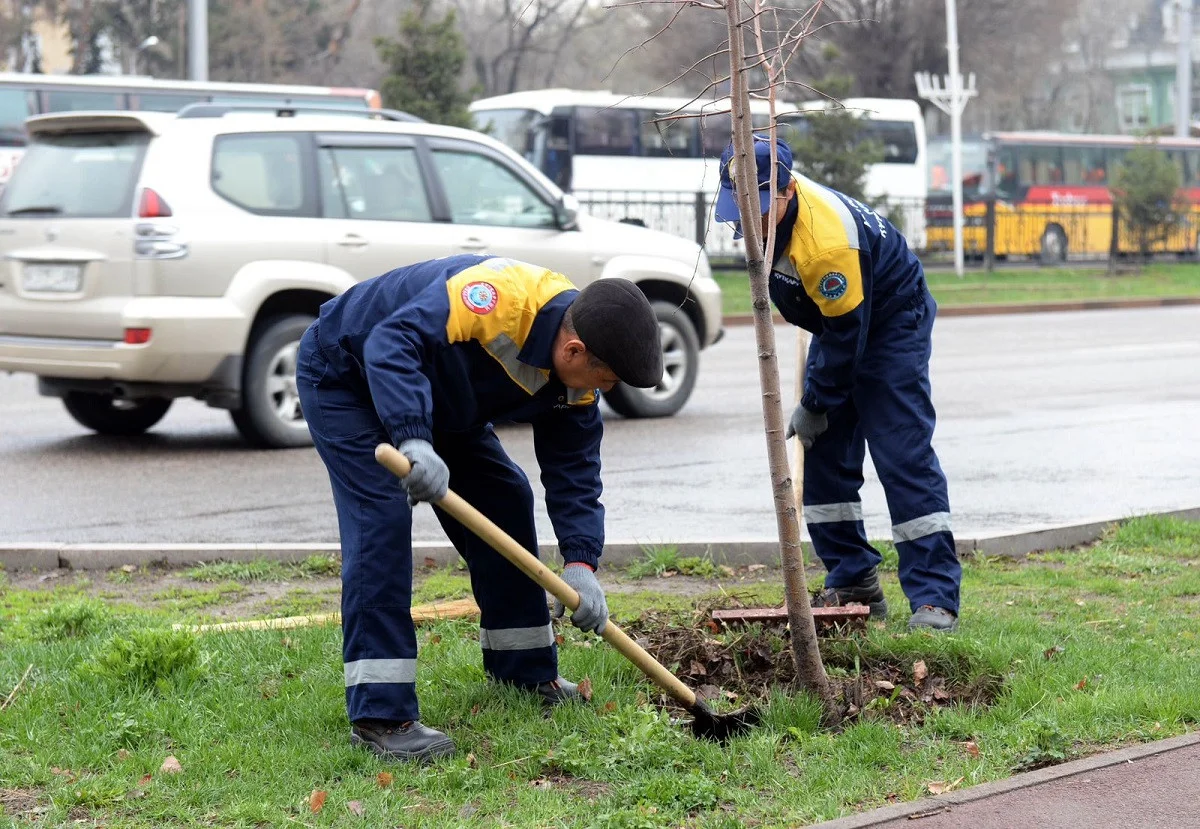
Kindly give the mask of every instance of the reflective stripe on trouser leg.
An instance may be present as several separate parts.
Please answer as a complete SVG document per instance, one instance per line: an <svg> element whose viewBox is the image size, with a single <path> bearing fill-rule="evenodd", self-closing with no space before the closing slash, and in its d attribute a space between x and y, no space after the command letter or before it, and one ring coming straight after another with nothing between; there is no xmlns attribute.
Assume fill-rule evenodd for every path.
<svg viewBox="0 0 1200 829"><path fill-rule="evenodd" d="M410 613L412 581L411 511L396 478L373 459L376 444L389 441L363 389L355 388L355 379L343 380L332 365L325 372L298 373L301 402L316 447L329 472L338 518L342 557L343 654L347 709L349 720L376 719L403 721L420 719L416 691L416 636ZM303 344L299 364L306 365Z"/></svg>
<svg viewBox="0 0 1200 829"><path fill-rule="evenodd" d="M825 587L842 587L857 584L882 558L869 543L864 530L859 492L863 482L862 467L865 454L865 446L858 423L858 415L852 400L828 413L829 427L805 453L803 491L804 517L815 550L827 569ZM816 347L810 350L810 367Z"/></svg>
<svg viewBox="0 0 1200 829"><path fill-rule="evenodd" d="M529 687L558 677L557 654L545 590L486 543L449 516L439 511L438 518L450 539L469 566L474 596L481 609L480 640L485 671L496 679ZM493 430L488 427L467 434L435 435L435 446L451 470L450 487L531 553L537 554L533 496L527 477L506 454Z"/></svg>
<svg viewBox="0 0 1200 829"><path fill-rule="evenodd" d="M888 502L899 559L899 580L913 610L927 604L958 612L961 571L950 526L950 511L947 483L932 444L935 422L928 370L931 331L936 307L930 297L922 306L897 312L872 333L885 341L888 347L875 349L863 363L855 395L860 411L864 412L862 426Z"/></svg>

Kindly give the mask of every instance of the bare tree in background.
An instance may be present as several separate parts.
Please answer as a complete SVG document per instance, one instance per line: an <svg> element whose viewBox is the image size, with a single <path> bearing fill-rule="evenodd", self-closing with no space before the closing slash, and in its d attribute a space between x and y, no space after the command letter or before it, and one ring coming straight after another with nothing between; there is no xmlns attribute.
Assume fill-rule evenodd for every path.
<svg viewBox="0 0 1200 829"><path fill-rule="evenodd" d="M457 11L471 59L470 64L476 83L486 96L508 93L526 88L555 85L563 58L583 30L599 23L602 17L601 10L588 0L451 0Z"/></svg>

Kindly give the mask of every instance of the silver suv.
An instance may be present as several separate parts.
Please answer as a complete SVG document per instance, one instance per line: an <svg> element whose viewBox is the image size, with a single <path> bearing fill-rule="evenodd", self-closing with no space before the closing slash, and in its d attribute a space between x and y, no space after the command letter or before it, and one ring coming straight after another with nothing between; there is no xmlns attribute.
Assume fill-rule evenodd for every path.
<svg viewBox="0 0 1200 829"><path fill-rule="evenodd" d="M380 114L313 112L297 109L258 111L198 104L174 115L149 112L63 113L28 120L29 148L0 200L0 371L36 373L41 393L60 397L75 420L100 434L140 434L162 419L175 397L194 397L230 411L237 428L254 444L281 447L309 443L295 388L294 363L299 338L323 302L359 281L403 265L462 252L491 252L563 272L580 286L598 278L622 276L639 283L660 315L666 371L659 387L647 391L618 386L605 399L621 415L637 417L672 415L686 403L696 381L699 351L720 337L721 296L702 249L688 240L580 214L574 201L510 149L482 134Z"/></svg>

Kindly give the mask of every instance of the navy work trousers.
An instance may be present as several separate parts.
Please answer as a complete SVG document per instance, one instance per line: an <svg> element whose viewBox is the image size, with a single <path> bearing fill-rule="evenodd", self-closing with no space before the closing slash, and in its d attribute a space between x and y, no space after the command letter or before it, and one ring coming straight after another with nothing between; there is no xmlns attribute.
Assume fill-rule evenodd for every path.
<svg viewBox="0 0 1200 829"><path fill-rule="evenodd" d="M361 367L338 346L319 347L316 322L302 338L297 363L297 379L302 408L318 452L328 471L338 518L342 557L342 626L347 710L350 720L377 719L400 721L419 720L417 692L417 642L411 614L412 584L412 509L396 477L373 459L376 445L391 441L375 411ZM465 527L439 510L436 514L451 543L468 564L474 596L481 609L480 638L485 672L496 679L528 688L557 678L557 654L545 591ZM527 477L506 454L490 425L464 432L445 433L434 430L434 448L450 468L450 487L535 555L537 551L532 492Z"/></svg>
<svg viewBox="0 0 1200 829"><path fill-rule="evenodd" d="M947 483L931 443L935 424L929 376L932 329L937 305L927 291L870 329L865 351L857 369L852 393L845 403L828 412L828 428L805 454L803 496L805 517L814 548L827 569L826 588L856 585L882 558L869 543L864 530L860 495L865 451L868 447L888 502L894 540L899 554L899 580L913 610L928 604L958 613L961 571L951 530ZM820 343L814 337L807 362L810 372L820 352Z"/></svg>

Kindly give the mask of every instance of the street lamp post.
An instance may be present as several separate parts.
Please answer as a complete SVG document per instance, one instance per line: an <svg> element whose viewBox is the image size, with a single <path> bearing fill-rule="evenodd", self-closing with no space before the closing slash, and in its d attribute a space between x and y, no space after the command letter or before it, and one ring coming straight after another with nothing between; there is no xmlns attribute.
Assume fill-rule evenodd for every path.
<svg viewBox="0 0 1200 829"><path fill-rule="evenodd" d="M136 47L133 53L132 58L131 74L137 75L140 56L143 51L156 45L161 41L157 36L151 35L144 40L141 44Z"/></svg>
<svg viewBox="0 0 1200 829"><path fill-rule="evenodd" d="M961 114L968 100L976 95L975 76L971 74L965 87L959 69L956 0L946 0L948 69L944 87L931 73L916 73L915 79L920 97L932 101L937 107L951 116L951 141L953 217L956 274L961 277L964 269L963 235Z"/></svg>

